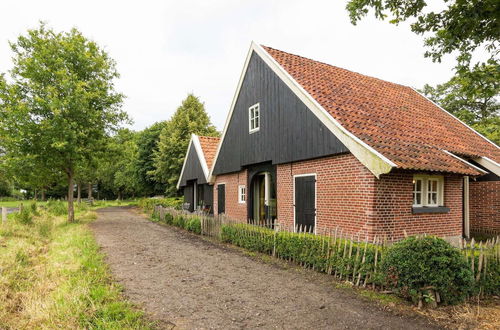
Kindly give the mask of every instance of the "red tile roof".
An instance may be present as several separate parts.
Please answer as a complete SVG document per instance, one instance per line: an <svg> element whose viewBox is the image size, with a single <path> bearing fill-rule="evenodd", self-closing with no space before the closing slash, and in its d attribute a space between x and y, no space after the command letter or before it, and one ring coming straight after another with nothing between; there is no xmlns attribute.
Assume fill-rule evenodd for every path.
<svg viewBox="0 0 500 330"><path fill-rule="evenodd" d="M347 130L396 164L400 168L407 169L451 172L478 176L478 171L443 151L447 150L455 154L470 157L485 156L500 163L500 149L484 139L453 117L411 88L364 75L271 48L262 46L323 108Z"/></svg>
<svg viewBox="0 0 500 330"><path fill-rule="evenodd" d="M199 136L199 139L205 158L208 168L210 169L212 165L217 149L220 139L219 137L218 137Z"/></svg>

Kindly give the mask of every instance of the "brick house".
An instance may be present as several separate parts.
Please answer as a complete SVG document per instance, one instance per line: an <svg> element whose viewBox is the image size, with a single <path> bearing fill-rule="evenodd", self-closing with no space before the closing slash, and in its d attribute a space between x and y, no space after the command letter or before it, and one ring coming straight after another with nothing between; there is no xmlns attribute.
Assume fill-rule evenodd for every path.
<svg viewBox="0 0 500 330"><path fill-rule="evenodd" d="M212 165L216 150L220 140L218 137L199 136L192 134L187 150L182 169L176 189L182 189L184 197L184 204L186 209L192 212L199 209L204 210L213 215L213 185L209 184L209 169Z"/></svg>
<svg viewBox="0 0 500 330"><path fill-rule="evenodd" d="M468 236L470 231L500 232L500 164L500 148L411 88L367 76L253 43L250 48L207 180L213 184L213 211L244 222L274 220L285 225L304 226L317 232L338 228L345 234L371 238L383 236L393 240L402 238L405 232L410 235L424 233L453 238Z"/></svg>

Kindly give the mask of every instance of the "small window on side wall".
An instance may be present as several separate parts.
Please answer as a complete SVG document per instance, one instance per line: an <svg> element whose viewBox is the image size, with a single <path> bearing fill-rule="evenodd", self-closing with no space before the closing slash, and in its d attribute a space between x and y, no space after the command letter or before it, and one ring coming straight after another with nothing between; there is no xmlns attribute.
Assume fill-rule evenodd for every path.
<svg viewBox="0 0 500 330"><path fill-rule="evenodd" d="M249 133L257 132L260 128L260 104L258 103L249 108Z"/></svg>
<svg viewBox="0 0 500 330"><path fill-rule="evenodd" d="M239 185L238 188L238 199L239 203L245 203L246 201L246 186L244 185Z"/></svg>
<svg viewBox="0 0 500 330"><path fill-rule="evenodd" d="M413 179L413 207L434 207L443 206L444 202L444 180L443 176L435 175L415 175Z"/></svg>

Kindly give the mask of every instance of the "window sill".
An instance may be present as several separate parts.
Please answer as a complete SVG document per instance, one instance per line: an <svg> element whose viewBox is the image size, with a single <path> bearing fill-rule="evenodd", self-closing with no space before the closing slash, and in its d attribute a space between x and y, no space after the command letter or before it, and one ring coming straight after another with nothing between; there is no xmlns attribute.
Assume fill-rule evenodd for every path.
<svg viewBox="0 0 500 330"><path fill-rule="evenodd" d="M442 206L436 207L414 207L416 206L412 207L412 213L415 214L435 213L448 213L450 212L450 208Z"/></svg>

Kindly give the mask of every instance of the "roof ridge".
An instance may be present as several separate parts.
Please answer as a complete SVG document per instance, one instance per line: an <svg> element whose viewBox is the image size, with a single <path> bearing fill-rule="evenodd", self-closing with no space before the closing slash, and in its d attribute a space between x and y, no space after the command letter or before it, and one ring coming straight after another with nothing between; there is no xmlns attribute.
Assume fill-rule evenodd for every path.
<svg viewBox="0 0 500 330"><path fill-rule="evenodd" d="M383 82L383 83L387 83L411 89L413 90L414 89L410 86L404 85L403 84L390 81L382 79L377 77L371 76L355 71L341 67L337 66L321 61L315 60L311 58L300 55L295 54L278 49L272 47L266 46L261 44L260 46L264 48L265 50L269 49L287 54L293 56L301 58L306 60L337 69L338 69L352 73L358 75Z"/></svg>

